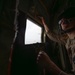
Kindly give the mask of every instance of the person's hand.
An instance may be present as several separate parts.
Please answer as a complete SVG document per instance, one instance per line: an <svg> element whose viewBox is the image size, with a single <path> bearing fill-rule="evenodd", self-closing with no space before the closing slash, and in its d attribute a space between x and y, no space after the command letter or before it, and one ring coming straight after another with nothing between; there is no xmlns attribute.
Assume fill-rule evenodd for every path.
<svg viewBox="0 0 75 75"><path fill-rule="evenodd" d="M48 55L43 51L41 51L38 53L37 60L38 65L44 68L46 68L49 63L50 59Z"/></svg>
<svg viewBox="0 0 75 75"><path fill-rule="evenodd" d="M50 58L47 54L48 53L43 52L45 51L40 51L38 54L37 58L37 62L40 68L44 68L44 69L48 70L48 71L53 73L53 75L71 75L73 74L68 74L61 70L52 62ZM60 71L60 72L59 73L59 71Z"/></svg>
<svg viewBox="0 0 75 75"><path fill-rule="evenodd" d="M45 22L44 18L42 16L41 19L44 26L46 32L50 31L49 30L49 29L46 23Z"/></svg>

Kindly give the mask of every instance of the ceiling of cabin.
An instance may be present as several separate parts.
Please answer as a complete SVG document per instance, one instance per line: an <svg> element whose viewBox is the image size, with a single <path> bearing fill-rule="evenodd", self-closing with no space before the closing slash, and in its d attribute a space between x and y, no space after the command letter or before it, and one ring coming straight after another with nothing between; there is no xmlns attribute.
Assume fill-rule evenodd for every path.
<svg viewBox="0 0 75 75"><path fill-rule="evenodd" d="M50 28L55 28L56 27L57 29L58 25L58 17L61 12L66 8L70 6L75 6L75 0L19 0L19 4L18 9L25 13L26 14L35 21L39 23L41 26L42 24L42 23L39 17L44 17L45 20L47 24ZM2 5L0 8L1 11L0 12L1 13L0 18L0 24L2 28L10 28L11 31L13 27L14 30L13 26L14 18L14 11L13 11L15 7L16 0L6 0L8 1L4 0L1 0L0 4Z"/></svg>
<svg viewBox="0 0 75 75"><path fill-rule="evenodd" d="M70 6L75 6L75 0L20 0L19 6L19 10L24 11L22 12L26 13L33 19L39 23L42 24L40 18L38 17L44 17L45 20L48 26L52 27L57 26L57 22L59 14L66 8Z"/></svg>

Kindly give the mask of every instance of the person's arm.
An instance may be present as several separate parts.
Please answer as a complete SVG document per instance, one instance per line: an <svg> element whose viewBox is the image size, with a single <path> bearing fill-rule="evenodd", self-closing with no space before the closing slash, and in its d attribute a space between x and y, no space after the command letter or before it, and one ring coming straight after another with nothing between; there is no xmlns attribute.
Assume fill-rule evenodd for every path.
<svg viewBox="0 0 75 75"><path fill-rule="evenodd" d="M46 33L49 38L50 39L56 42L58 42L64 44L65 42L62 35L59 35L51 31L46 24L43 17L41 18L42 20L42 24L43 22L44 28Z"/></svg>
<svg viewBox="0 0 75 75"><path fill-rule="evenodd" d="M37 62L39 66L46 69L51 73L54 75L70 75L66 73L57 66L50 58L47 54L48 53L43 52L45 51L40 51L37 57Z"/></svg>

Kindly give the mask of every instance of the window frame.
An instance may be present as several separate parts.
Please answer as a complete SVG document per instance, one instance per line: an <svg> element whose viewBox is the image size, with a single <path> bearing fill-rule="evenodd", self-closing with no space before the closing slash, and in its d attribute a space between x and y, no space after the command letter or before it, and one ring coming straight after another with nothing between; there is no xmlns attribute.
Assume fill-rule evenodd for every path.
<svg viewBox="0 0 75 75"><path fill-rule="evenodd" d="M27 19L26 19L26 24L27 24L27 19L33 23L39 26L39 27L41 27L41 43L44 43L45 41L44 41L44 28L40 24L32 19L31 18L27 17ZM25 40L24 40L24 43L26 45ZM26 33L26 29L25 29L25 33ZM25 38L24 39L25 39ZM33 44L33 43L32 44Z"/></svg>

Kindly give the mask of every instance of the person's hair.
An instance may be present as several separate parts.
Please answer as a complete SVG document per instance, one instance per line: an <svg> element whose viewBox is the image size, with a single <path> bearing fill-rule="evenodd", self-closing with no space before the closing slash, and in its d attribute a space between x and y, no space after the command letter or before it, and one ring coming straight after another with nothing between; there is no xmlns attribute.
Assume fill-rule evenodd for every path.
<svg viewBox="0 0 75 75"><path fill-rule="evenodd" d="M75 7L73 6L71 7L69 7L66 9L59 15L58 20L62 19L63 18L71 18L75 17Z"/></svg>
<svg viewBox="0 0 75 75"><path fill-rule="evenodd" d="M58 22L63 18L67 19L72 18L74 18L75 16L75 7L73 6L71 7L69 7L62 12L59 16L58 18ZM62 30L61 26L60 25L59 23L59 29L60 29L62 34L69 32L73 30L75 30L75 27L67 30L66 31Z"/></svg>

